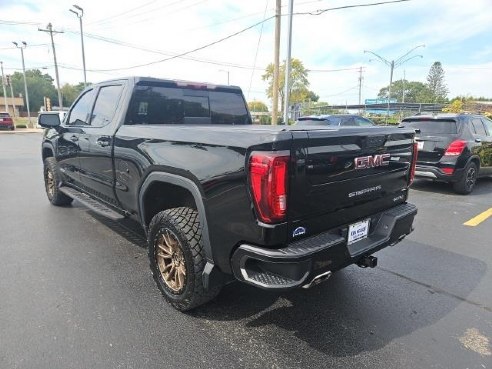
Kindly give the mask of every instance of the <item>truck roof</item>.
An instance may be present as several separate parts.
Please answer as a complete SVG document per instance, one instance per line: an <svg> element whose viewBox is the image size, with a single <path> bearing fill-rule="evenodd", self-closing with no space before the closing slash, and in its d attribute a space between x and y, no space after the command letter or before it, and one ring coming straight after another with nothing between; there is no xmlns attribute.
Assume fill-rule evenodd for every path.
<svg viewBox="0 0 492 369"><path fill-rule="evenodd" d="M209 82L204 82L190 81L174 79L164 79L151 77L135 76L125 77L112 79L99 82L94 85L102 84L110 82L115 82L125 80L133 80L134 84L156 83L160 83L174 85L180 87L184 87L188 86L197 88L214 89L218 89L223 91L228 90L236 92L242 92L241 88L237 86L231 85L227 85L217 84Z"/></svg>

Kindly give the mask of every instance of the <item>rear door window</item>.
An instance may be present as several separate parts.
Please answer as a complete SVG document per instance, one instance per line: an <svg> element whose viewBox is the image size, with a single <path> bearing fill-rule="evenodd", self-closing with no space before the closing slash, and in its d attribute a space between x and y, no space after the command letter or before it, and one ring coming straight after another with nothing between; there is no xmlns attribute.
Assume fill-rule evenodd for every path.
<svg viewBox="0 0 492 369"><path fill-rule="evenodd" d="M422 135L438 135L442 134L447 135L457 134L458 132L457 125L455 120L406 120L401 123L402 128L403 127L415 129L419 129Z"/></svg>
<svg viewBox="0 0 492 369"><path fill-rule="evenodd" d="M492 136L492 120L490 120L486 118L482 118L482 120L487 129L488 132L488 136Z"/></svg>
<svg viewBox="0 0 492 369"><path fill-rule="evenodd" d="M482 119L474 118L471 120L473 127L476 134L480 136L486 136L487 134L484 126L481 120Z"/></svg>
<svg viewBox="0 0 492 369"><path fill-rule="evenodd" d="M113 119L116 112L123 87L122 85L113 85L111 86L104 86L100 88L96 101L92 115L91 126L96 127L102 127L110 123Z"/></svg>

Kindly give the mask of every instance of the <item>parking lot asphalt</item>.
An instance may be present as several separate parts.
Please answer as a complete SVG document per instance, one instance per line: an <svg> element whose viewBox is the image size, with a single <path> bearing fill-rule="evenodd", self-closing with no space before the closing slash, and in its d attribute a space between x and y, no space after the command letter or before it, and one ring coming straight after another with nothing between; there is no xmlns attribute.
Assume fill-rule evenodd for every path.
<svg viewBox="0 0 492 369"><path fill-rule="evenodd" d="M397 246L378 252L379 264L376 269L363 269L353 266L337 273L328 281L311 289L278 294L260 290L238 283L227 286L215 301L188 314L178 313L164 301L154 284L149 271L144 241L140 232L127 223L116 223L103 219L76 203L69 207L56 208L50 205L44 192L40 154L41 134L0 135L0 368L252 368L492 368L492 216L472 228L463 223L492 207L492 179L481 180L470 196L455 195L448 185L416 180L409 199L419 207L415 231Z"/></svg>

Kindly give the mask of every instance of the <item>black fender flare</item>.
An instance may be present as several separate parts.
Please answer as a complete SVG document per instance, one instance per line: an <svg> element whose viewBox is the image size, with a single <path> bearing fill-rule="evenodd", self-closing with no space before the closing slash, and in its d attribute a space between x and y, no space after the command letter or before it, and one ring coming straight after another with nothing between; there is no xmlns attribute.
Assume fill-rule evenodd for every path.
<svg viewBox="0 0 492 369"><path fill-rule="evenodd" d="M208 226L203 198L203 197L199 188L192 180L184 177L169 173L163 172L151 172L145 179L140 188L138 201L139 207L139 213L141 224L147 234L148 230L145 221L144 197L147 190L152 183L159 182L167 183L184 188L189 191L192 195L196 204L199 217L202 228L202 241L208 263L209 262L213 264L212 248L210 242Z"/></svg>
<svg viewBox="0 0 492 369"><path fill-rule="evenodd" d="M44 142L43 142L41 146L41 153L43 158L43 152L45 149L49 149L52 153L52 156L56 158L55 151L54 147L52 143Z"/></svg>

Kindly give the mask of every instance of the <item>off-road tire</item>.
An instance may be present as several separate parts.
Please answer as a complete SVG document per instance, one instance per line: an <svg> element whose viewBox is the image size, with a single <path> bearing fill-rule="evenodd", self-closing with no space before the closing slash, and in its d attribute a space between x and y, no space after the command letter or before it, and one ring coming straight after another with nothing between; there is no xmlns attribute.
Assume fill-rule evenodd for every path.
<svg viewBox="0 0 492 369"><path fill-rule="evenodd" d="M470 194L475 186L478 175L478 167L474 162L470 162L466 166L462 176L459 181L453 184L453 188L456 193L465 195Z"/></svg>
<svg viewBox="0 0 492 369"><path fill-rule="evenodd" d="M52 205L59 206L64 206L68 205L72 203L73 199L62 193L59 189L61 182L61 176L58 169L58 165L56 159L52 157L49 157L44 160L44 177L45 187L48 198Z"/></svg>
<svg viewBox="0 0 492 369"><path fill-rule="evenodd" d="M211 300L217 296L222 286L213 287L208 290L204 290L202 274L206 263L206 259L202 243L201 228L197 211L186 207L179 207L166 210L160 212L153 217L149 226L148 239L148 252L152 274L155 281L159 289L168 302L176 309L182 311L188 311ZM167 234L167 230L171 232L179 242L182 253L182 258L186 272L184 282L182 288L178 291L174 290L165 282L159 266L158 254L160 241L162 242L162 235Z"/></svg>

